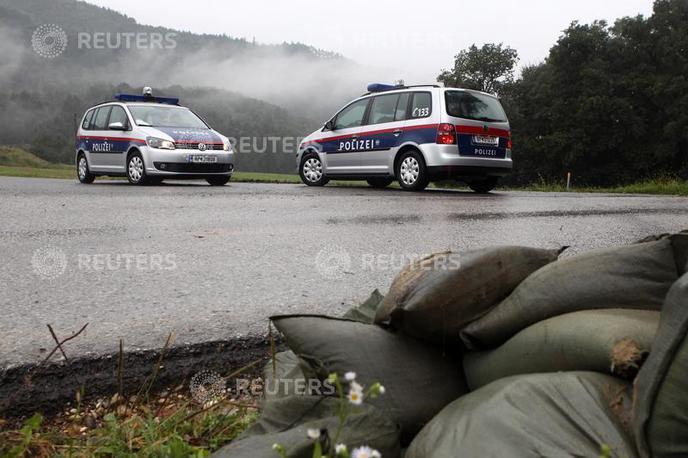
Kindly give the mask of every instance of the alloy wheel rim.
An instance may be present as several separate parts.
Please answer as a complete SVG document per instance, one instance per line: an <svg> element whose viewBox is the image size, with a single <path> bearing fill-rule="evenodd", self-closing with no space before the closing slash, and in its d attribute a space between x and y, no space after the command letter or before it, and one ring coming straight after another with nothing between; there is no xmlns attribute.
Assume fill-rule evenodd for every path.
<svg viewBox="0 0 688 458"><path fill-rule="evenodd" d="M306 178L309 182L315 182L319 181L322 177L322 165L319 160L314 158L309 158L304 164L303 169L303 173Z"/></svg>
<svg viewBox="0 0 688 458"><path fill-rule="evenodd" d="M403 183L407 185L412 185L416 182L418 178L420 173L420 169L418 161L413 157L406 157L402 162L400 169L400 176Z"/></svg>
<svg viewBox="0 0 688 458"><path fill-rule="evenodd" d="M141 179L143 172L143 163L140 157L135 156L130 159L128 168L129 176L133 181L137 182Z"/></svg>
<svg viewBox="0 0 688 458"><path fill-rule="evenodd" d="M79 160L78 167L78 174L80 179L85 179L87 171L87 164L85 158L81 157Z"/></svg>

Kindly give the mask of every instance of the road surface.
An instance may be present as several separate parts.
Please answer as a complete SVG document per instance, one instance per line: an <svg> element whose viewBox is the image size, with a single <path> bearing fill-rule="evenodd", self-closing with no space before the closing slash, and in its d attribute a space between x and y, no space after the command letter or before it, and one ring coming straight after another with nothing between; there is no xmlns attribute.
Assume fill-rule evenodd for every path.
<svg viewBox="0 0 688 458"><path fill-rule="evenodd" d="M267 333L267 317L273 314L300 312L338 314L367 297L377 287L384 293L398 270L412 258L440 250L461 250L497 244L519 244L543 247L572 246L568 254L635 241L650 234L688 229L688 199L679 197L599 194L503 192L482 196L466 192L433 190L416 194L393 190L376 190L365 187L308 188L304 186L236 183L216 189L199 182L176 183L153 187L133 187L121 181L98 181L89 187L73 181L0 177L0 366L40 361L53 346L47 323L63 338L89 323L85 332L64 347L70 357L115 352L121 337L126 350L161 347L168 333L174 332L177 345Z"/></svg>

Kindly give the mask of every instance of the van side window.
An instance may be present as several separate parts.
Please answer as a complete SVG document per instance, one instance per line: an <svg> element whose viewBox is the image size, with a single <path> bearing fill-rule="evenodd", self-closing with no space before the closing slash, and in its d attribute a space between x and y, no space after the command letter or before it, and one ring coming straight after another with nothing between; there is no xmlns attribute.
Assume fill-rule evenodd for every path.
<svg viewBox="0 0 688 458"><path fill-rule="evenodd" d="M91 125L91 130L107 130L107 122L111 108L110 106L98 108L96 114L95 114L93 123Z"/></svg>
<svg viewBox="0 0 688 458"><path fill-rule="evenodd" d="M399 94L391 94L385 95L376 96L373 100L369 118L369 124L378 124L392 122L395 120L395 112L399 98Z"/></svg>
<svg viewBox="0 0 688 458"><path fill-rule="evenodd" d="M335 123L335 130L357 127L362 126L364 117L370 99L366 98L355 102L346 107L337 115Z"/></svg>
<svg viewBox="0 0 688 458"><path fill-rule="evenodd" d="M429 117L432 112L432 98L431 93L427 92L415 92L413 95L413 99L412 103L411 108L410 118L413 119Z"/></svg>
<svg viewBox="0 0 688 458"><path fill-rule="evenodd" d="M89 110L84 118L82 125L82 129L86 130L90 130L90 125L95 111L96 110L93 109Z"/></svg>
<svg viewBox="0 0 688 458"><path fill-rule="evenodd" d="M410 93L406 92L401 94L398 100L397 107L396 105L394 120L396 121L407 120L408 103L410 98Z"/></svg>
<svg viewBox="0 0 688 458"><path fill-rule="evenodd" d="M117 122L121 122L125 129L128 128L129 122L128 124L128 119L127 115L125 111L122 107L118 106L113 106L110 115L108 123L108 129L110 124Z"/></svg>

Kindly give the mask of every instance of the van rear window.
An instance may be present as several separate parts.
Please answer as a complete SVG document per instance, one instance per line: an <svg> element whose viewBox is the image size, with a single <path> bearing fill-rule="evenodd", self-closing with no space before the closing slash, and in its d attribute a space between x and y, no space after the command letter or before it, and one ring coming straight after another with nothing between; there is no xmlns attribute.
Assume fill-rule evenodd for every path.
<svg viewBox="0 0 688 458"><path fill-rule="evenodd" d="M488 122L507 122L507 117L499 101L495 98L487 95L465 91L445 91L446 110L449 116L481 121Z"/></svg>

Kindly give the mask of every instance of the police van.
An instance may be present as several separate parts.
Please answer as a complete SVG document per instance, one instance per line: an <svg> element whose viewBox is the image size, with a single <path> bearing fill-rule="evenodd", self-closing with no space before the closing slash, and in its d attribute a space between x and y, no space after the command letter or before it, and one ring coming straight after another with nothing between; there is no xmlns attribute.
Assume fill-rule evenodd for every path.
<svg viewBox="0 0 688 458"><path fill-rule="evenodd" d="M465 182L476 192L485 193L495 188L500 178L510 173L512 167L510 126L506 115L497 97L479 91L441 87L436 85L416 86L372 84L368 86L368 92L345 106L320 129L306 137L300 145L297 157L297 164L301 180L308 186L323 186L331 179L367 180L372 187L386 187L396 179L404 190L422 191L431 181L458 180Z"/></svg>
<svg viewBox="0 0 688 458"><path fill-rule="evenodd" d="M87 110L78 129L76 139L76 163L78 180L82 183L92 183L97 176L126 176L131 184L158 183L165 179L205 179L210 185L221 186L229 182L234 168L234 153L228 138L215 131L204 121L189 109L179 105L179 98L154 97L150 88L145 88L142 95L118 94L113 101L102 103Z"/></svg>

